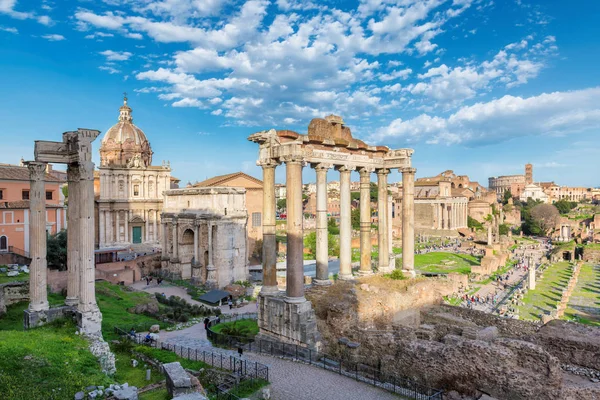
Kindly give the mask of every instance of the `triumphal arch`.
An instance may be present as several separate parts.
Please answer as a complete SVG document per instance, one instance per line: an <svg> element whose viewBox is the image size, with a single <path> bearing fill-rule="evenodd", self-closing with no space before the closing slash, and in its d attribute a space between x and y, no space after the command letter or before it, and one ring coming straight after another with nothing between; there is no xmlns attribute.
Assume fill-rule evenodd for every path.
<svg viewBox="0 0 600 400"><path fill-rule="evenodd" d="M353 138L350 130L339 116L330 115L323 119L317 117L309 123L307 135L288 130L272 130L257 132L247 139L259 144L259 158L257 162L263 169L264 196L263 207L263 288L259 297L259 325L261 334L283 341L315 347L319 342L314 313L311 305L304 296L302 170L305 165L316 170L317 184L316 259L317 263L315 285L327 285L331 283L328 277L327 202L327 171L332 168L340 172L340 266L339 279L352 279L351 256L351 241L352 237L350 184L352 170L360 173L360 267L357 275L365 276L373 273L371 258L371 213L370 190L371 174L376 173L378 182L378 243L379 247L378 272L389 272L396 266L390 265L392 212L391 198L388 194L387 177L391 170L398 169L402 174L404 200L402 212L403 222L403 270L408 274L414 275L414 177L416 170L411 167L412 149L392 150L384 146L369 146L360 140ZM287 200L287 235L286 288L285 293L280 293L277 287L276 268L276 225L275 168L285 163Z"/></svg>

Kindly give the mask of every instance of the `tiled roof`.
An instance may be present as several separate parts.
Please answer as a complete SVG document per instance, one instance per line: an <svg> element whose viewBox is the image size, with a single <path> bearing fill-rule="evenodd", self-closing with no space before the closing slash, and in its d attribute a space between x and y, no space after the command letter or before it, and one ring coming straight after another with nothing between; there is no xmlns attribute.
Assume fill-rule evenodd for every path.
<svg viewBox="0 0 600 400"><path fill-rule="evenodd" d="M25 181L29 181L30 179L29 171L27 167L16 166L12 165L0 165L0 180L8 180ZM50 174L46 174L46 182L60 182L60 180Z"/></svg>
<svg viewBox="0 0 600 400"><path fill-rule="evenodd" d="M194 184L193 187L202 187L217 186L229 180L233 179L237 177L243 177L261 185L263 184L263 182L253 177L242 172L234 173L223 175L213 177L201 182Z"/></svg>

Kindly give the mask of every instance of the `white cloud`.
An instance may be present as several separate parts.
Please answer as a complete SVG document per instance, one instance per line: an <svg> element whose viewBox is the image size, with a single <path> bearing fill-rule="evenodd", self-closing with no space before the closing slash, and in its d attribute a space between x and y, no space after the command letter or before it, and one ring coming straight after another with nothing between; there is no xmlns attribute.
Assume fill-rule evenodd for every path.
<svg viewBox="0 0 600 400"><path fill-rule="evenodd" d="M45 35L42 35L41 37L47 40L52 41L59 41L66 40L66 39L63 35L57 34L49 34Z"/></svg>
<svg viewBox="0 0 600 400"><path fill-rule="evenodd" d="M12 27L4 27L0 26L0 31L3 31L15 34L18 34L18 30L16 28Z"/></svg>
<svg viewBox="0 0 600 400"><path fill-rule="evenodd" d="M449 144L462 142L476 145L504 141L523 136L543 136L548 135L561 136L596 129L600 126L600 87L576 91L547 93L526 98L507 95L499 99L463 107L453 114L446 118L424 114L408 120L396 119L387 126L379 129L371 138L377 141L405 138L414 141L425 141L429 143L444 143Z"/></svg>
<svg viewBox="0 0 600 400"><path fill-rule="evenodd" d="M408 68L405 69L392 71L391 73L387 74L381 74L379 75L379 79L384 82L399 79L407 79L412 72L412 69Z"/></svg>
<svg viewBox="0 0 600 400"><path fill-rule="evenodd" d="M99 53L104 56L105 56L107 60L112 61L125 61L129 59L133 54L129 52L123 51L121 52L119 51L106 50Z"/></svg>
<svg viewBox="0 0 600 400"><path fill-rule="evenodd" d="M108 72L110 74L116 74L121 73L121 71L111 66L99 66L98 68L101 70Z"/></svg>
<svg viewBox="0 0 600 400"><path fill-rule="evenodd" d="M50 17L43 15L38 15L34 12L26 12L14 10L17 5L17 0L0 0L0 14L4 14L15 19L23 20L28 19L34 19L41 24L46 25L51 25L52 21Z"/></svg>
<svg viewBox="0 0 600 400"><path fill-rule="evenodd" d="M96 33L90 34L85 36L85 39L93 39L110 37L114 37L114 34L110 33L98 32L94 32Z"/></svg>

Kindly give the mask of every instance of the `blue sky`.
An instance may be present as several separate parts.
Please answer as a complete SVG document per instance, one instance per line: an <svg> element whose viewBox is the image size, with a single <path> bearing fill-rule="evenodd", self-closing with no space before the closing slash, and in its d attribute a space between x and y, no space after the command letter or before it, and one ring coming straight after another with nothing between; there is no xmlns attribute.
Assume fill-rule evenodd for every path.
<svg viewBox="0 0 600 400"><path fill-rule="evenodd" d="M600 122L600 0L367 0L359 1L241 0L144 0L48 1L0 0L0 162L17 163L21 157L32 159L33 139L60 140L62 132L82 127L105 131L116 122L123 92L128 92L135 123L146 132L154 151L154 165L170 159L174 175L186 182L240 170L261 177L255 162L258 147L245 138L258 130L277 128L305 132L310 119L332 113L341 115L355 136L373 144L414 148L413 164L421 177L451 169L485 185L489 176L522 173L525 162L534 163L534 179L568 185L599 186ZM306 170L305 181L314 180L314 172ZM284 180L282 167L277 180Z"/></svg>

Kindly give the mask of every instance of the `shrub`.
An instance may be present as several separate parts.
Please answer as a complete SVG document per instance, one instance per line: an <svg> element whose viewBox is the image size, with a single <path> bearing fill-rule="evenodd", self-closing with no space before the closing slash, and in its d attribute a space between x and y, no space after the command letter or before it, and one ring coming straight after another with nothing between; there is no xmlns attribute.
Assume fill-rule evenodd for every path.
<svg viewBox="0 0 600 400"><path fill-rule="evenodd" d="M402 271L399 269L394 269L391 273L386 275L388 277L394 280L403 280L407 279L404 275Z"/></svg>
<svg viewBox="0 0 600 400"><path fill-rule="evenodd" d="M483 228L483 224L478 221L470 216L468 216L468 227L472 229L478 230L482 230Z"/></svg>
<svg viewBox="0 0 600 400"><path fill-rule="evenodd" d="M401 269L402 267L402 259L400 258L395 258L395 268L397 269Z"/></svg>

